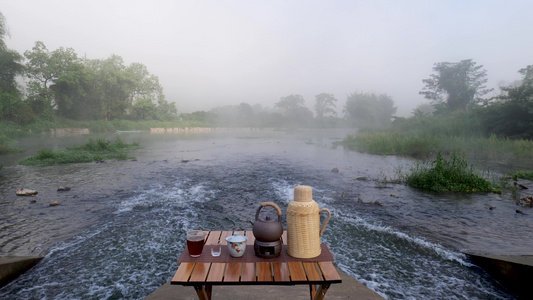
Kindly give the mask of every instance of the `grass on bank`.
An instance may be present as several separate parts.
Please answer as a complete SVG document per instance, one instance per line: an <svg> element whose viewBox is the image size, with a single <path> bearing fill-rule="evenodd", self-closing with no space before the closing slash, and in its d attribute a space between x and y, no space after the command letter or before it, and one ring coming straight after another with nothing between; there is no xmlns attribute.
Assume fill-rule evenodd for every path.
<svg viewBox="0 0 533 300"><path fill-rule="evenodd" d="M390 131L383 131L381 132L367 132L359 133L355 136L349 135L343 140L342 145L351 150L368 153L382 155L393 155L419 157L428 157L438 152L447 153L457 152L474 153L479 156L488 157L509 156L519 158L533 158L533 141L529 140L513 140L492 135L487 138L481 137L449 136L440 136L424 134L416 135L410 133L406 133Z"/></svg>
<svg viewBox="0 0 533 300"><path fill-rule="evenodd" d="M468 165L466 159L453 152L449 158L445 158L440 152L434 161L416 164L405 177L404 181L409 186L435 192L465 192L469 193L478 192L492 192L501 193L501 187L484 178L484 176L473 169L473 167Z"/></svg>
<svg viewBox="0 0 533 300"><path fill-rule="evenodd" d="M133 158L127 155L124 151L139 149L140 147L138 143L128 144L123 143L119 138L113 144L110 140L99 139L94 140L90 139L88 143L82 145L70 147L61 150L53 151L48 149L40 150L38 155L21 160L18 164L35 166L36 165L49 165L86 162L98 161L112 159L123 160Z"/></svg>
<svg viewBox="0 0 533 300"><path fill-rule="evenodd" d="M13 153L17 152L21 152L22 150L17 148L13 148L8 145L14 143L14 140L11 139L2 134L0 134L0 155L3 154Z"/></svg>
<svg viewBox="0 0 533 300"><path fill-rule="evenodd" d="M520 178L520 179L524 179L528 180L533 181L533 170L529 170L527 171L517 171L510 174L511 177L512 175L513 180L516 181Z"/></svg>

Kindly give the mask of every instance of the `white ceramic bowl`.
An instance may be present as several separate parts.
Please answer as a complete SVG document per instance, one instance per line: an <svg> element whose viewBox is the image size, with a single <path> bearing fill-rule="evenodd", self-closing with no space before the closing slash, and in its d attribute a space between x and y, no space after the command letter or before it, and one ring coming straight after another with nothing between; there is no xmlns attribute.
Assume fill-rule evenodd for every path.
<svg viewBox="0 0 533 300"><path fill-rule="evenodd" d="M246 249L246 243L248 238L246 236L238 235L234 235L226 238L226 240L228 244L228 248L229 252L232 257L241 257L243 256Z"/></svg>

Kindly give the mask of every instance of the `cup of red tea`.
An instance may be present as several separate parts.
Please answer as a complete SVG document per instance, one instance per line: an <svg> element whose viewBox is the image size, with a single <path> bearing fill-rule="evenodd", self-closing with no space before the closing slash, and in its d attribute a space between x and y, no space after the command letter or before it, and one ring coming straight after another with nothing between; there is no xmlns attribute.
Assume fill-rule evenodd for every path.
<svg viewBox="0 0 533 300"><path fill-rule="evenodd" d="M206 232L198 230L192 230L187 232L187 246L189 254L192 257L199 257L202 253L205 242Z"/></svg>

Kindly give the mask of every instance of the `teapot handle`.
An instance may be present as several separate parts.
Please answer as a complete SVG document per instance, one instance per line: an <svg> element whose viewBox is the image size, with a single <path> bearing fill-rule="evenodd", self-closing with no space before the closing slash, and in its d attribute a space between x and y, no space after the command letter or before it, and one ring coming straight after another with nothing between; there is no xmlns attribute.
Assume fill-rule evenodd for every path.
<svg viewBox="0 0 533 300"><path fill-rule="evenodd" d="M260 207L259 206L256 212L256 221L258 220L260 211L263 207L270 206L274 207L276 209L278 216L278 221L281 222L282 211L281 210L278 205L277 205L273 202L263 202Z"/></svg>
<svg viewBox="0 0 533 300"><path fill-rule="evenodd" d="M323 234L323 230L324 231L327 224L331 216L331 214L330 210L326 208L323 208L319 210L319 215L323 212L325 211L328 214L326 219L322 225L320 230L319 233L319 237Z"/></svg>

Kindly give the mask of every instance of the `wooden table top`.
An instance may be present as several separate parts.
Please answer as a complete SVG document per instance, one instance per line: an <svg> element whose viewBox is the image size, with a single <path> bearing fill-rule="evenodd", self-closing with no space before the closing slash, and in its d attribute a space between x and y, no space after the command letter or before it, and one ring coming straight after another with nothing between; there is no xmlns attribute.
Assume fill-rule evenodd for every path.
<svg viewBox="0 0 533 300"><path fill-rule="evenodd" d="M255 261L237 262L233 261L217 262L215 257L211 263L206 257L211 257L211 254L204 249L202 255L204 259L200 262L181 262L180 266L171 280L171 284L182 285L278 285L313 284L341 283L342 281L333 264L333 259L320 261L311 259L291 259L290 261L262 259L258 257ZM226 237L237 233L248 237L247 245L254 245L254 237L252 231L211 231L208 236L205 249L212 241L219 240L222 248L227 247ZM286 231L282 237L283 244L282 251L286 251ZM250 250L249 246L246 251Z"/></svg>

